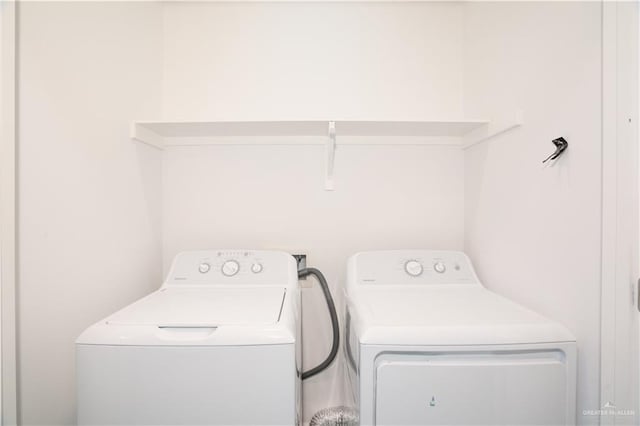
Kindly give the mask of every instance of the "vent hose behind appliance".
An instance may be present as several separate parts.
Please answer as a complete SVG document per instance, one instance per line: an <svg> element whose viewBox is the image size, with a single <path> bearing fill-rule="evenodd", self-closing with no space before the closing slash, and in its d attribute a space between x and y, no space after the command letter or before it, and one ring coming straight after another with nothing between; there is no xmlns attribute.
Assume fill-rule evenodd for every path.
<svg viewBox="0 0 640 426"><path fill-rule="evenodd" d="M324 361L317 366L307 371L303 372L301 377L304 380L318 374L328 368L336 357L339 347L340 336L339 333L339 325L335 305L326 280L323 274L318 269L309 267L299 270L298 273L299 278L304 278L310 275L315 276L321 286L330 316L332 328L332 346L329 354Z"/></svg>
<svg viewBox="0 0 640 426"><path fill-rule="evenodd" d="M353 408L342 406L337 407L332 407L323 409L317 412L312 418L308 426L356 426L359 422L357 411Z"/></svg>

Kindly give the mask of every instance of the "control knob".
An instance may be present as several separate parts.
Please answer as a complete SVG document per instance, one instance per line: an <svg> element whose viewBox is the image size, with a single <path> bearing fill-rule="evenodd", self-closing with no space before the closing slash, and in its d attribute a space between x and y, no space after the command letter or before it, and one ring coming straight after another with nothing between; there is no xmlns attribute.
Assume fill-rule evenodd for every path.
<svg viewBox="0 0 640 426"><path fill-rule="evenodd" d="M446 271L446 267L444 263L440 262L436 262L433 266L435 271L438 273L443 273Z"/></svg>
<svg viewBox="0 0 640 426"><path fill-rule="evenodd" d="M221 270L223 274L224 275L229 277L233 276L237 274L240 268L240 266L238 262L234 260L228 260L223 263Z"/></svg>
<svg viewBox="0 0 640 426"><path fill-rule="evenodd" d="M198 268L199 272L203 274L209 272L210 268L210 264L206 262L204 262L200 264Z"/></svg>
<svg viewBox="0 0 640 426"><path fill-rule="evenodd" d="M405 272L409 275L415 277L420 276L423 272L423 267L421 263L419 261L415 260L410 260L405 263Z"/></svg>

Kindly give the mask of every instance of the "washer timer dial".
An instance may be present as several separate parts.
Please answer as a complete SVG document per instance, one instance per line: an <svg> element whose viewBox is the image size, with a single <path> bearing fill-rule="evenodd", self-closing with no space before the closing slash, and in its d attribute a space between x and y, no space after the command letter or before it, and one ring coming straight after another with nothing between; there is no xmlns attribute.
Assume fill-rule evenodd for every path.
<svg viewBox="0 0 640 426"><path fill-rule="evenodd" d="M233 276L237 274L240 268L240 266L238 262L234 260L228 260L223 263L221 270L223 274L224 275L229 277Z"/></svg>
<svg viewBox="0 0 640 426"><path fill-rule="evenodd" d="M423 272L423 267L421 263L419 261L415 260L410 260L405 263L404 268L406 273L411 276L416 277L422 274Z"/></svg>

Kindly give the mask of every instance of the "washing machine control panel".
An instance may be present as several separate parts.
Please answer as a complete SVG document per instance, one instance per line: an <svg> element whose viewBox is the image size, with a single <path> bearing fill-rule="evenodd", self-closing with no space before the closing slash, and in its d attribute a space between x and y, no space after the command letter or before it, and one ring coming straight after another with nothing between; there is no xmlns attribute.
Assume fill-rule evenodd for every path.
<svg viewBox="0 0 640 426"><path fill-rule="evenodd" d="M411 285L450 284L469 284L479 282L468 258L464 253L452 251L410 250L396 250L392 251L379 251L358 253L349 260L349 281L362 285Z"/></svg>
<svg viewBox="0 0 640 426"><path fill-rule="evenodd" d="M212 250L208 251L192 251L179 253L174 260L165 285L284 285L297 285L297 268L296 263L292 256L284 252L272 251L242 250Z"/></svg>

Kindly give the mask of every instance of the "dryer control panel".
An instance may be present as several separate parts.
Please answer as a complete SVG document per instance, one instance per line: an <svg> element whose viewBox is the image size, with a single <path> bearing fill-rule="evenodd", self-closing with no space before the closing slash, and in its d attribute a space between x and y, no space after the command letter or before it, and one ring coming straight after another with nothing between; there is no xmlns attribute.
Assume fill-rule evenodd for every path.
<svg viewBox="0 0 640 426"><path fill-rule="evenodd" d="M463 252L451 251L411 250L393 250L383 251L362 252L350 257L348 267L348 285L422 285L445 284L473 284L479 282L469 259Z"/></svg>
<svg viewBox="0 0 640 426"><path fill-rule="evenodd" d="M297 266L294 258L287 253L278 251L248 250L234 249L236 250L218 250L190 251L179 253L174 260L164 285L266 285L289 286L297 285Z"/></svg>

